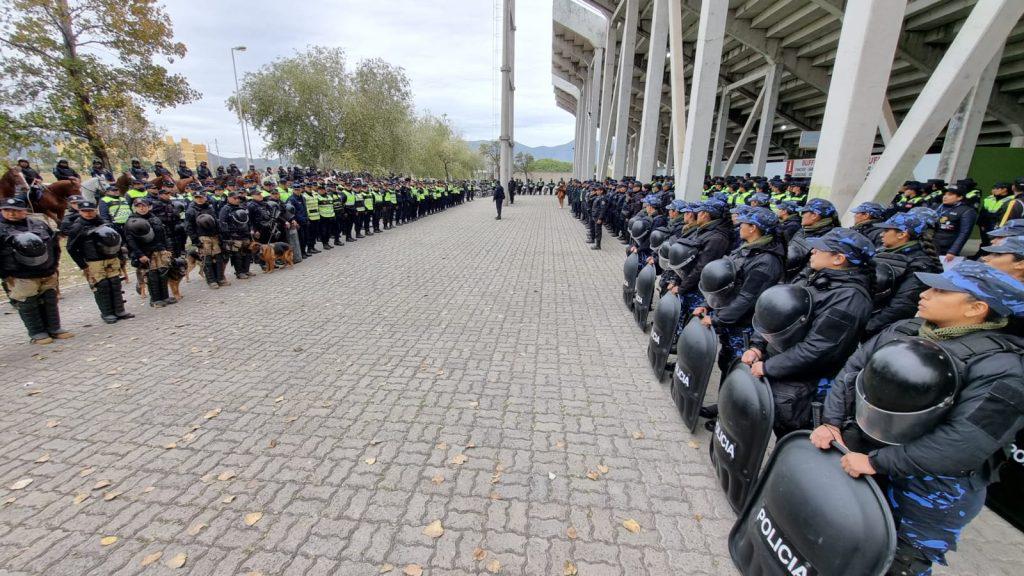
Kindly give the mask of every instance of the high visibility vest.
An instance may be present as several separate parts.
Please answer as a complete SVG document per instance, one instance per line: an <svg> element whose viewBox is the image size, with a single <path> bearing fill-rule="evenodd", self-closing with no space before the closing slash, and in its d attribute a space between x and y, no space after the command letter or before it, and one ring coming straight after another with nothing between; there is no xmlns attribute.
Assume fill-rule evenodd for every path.
<svg viewBox="0 0 1024 576"><path fill-rule="evenodd" d="M385 194L384 200L389 204L397 204L397 197L394 191L388 190Z"/></svg>
<svg viewBox="0 0 1024 576"><path fill-rule="evenodd" d="M291 196L294 192L291 188L286 188L278 187L279 195L282 202L286 202Z"/></svg>
<svg viewBox="0 0 1024 576"><path fill-rule="evenodd" d="M374 209L374 202L376 194L374 192L370 192L364 195L364 203L366 210L371 211Z"/></svg>
<svg viewBox="0 0 1024 576"><path fill-rule="evenodd" d="M316 199L318 206L320 215L325 218L331 218L335 217L334 207L329 197L318 192L316 195Z"/></svg>
<svg viewBox="0 0 1024 576"><path fill-rule="evenodd" d="M114 196L106 195L100 200L108 205L108 213L113 223L123 225L131 215L132 211L127 202L123 198Z"/></svg>
<svg viewBox="0 0 1024 576"><path fill-rule="evenodd" d="M342 211L344 208L344 201L340 194L336 191L332 191L329 195L332 201L332 205L336 212Z"/></svg>
<svg viewBox="0 0 1024 576"><path fill-rule="evenodd" d="M366 208L365 209L364 195L356 191L355 196L355 204L357 212L364 212Z"/></svg>
<svg viewBox="0 0 1024 576"><path fill-rule="evenodd" d="M146 192L134 189L128 189L127 194L128 204L133 204L135 200L147 196Z"/></svg>
<svg viewBox="0 0 1024 576"><path fill-rule="evenodd" d="M1000 198L991 195L984 198L982 205L983 211L992 214L996 214L1005 208L1006 204L1014 199L1014 195L1010 195Z"/></svg>
<svg viewBox="0 0 1024 576"><path fill-rule="evenodd" d="M309 220L314 221L318 221L320 218L319 203L315 195L306 193L301 194L305 200L307 213Z"/></svg>
<svg viewBox="0 0 1024 576"><path fill-rule="evenodd" d="M347 209L351 210L355 207L356 197L354 193L349 190L342 189L340 194L344 195L344 205Z"/></svg>

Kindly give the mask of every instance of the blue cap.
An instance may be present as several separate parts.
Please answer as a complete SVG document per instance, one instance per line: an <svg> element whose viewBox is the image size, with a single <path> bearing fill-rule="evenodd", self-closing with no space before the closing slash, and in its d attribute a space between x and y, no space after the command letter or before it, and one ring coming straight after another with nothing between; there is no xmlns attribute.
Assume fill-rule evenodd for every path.
<svg viewBox="0 0 1024 576"><path fill-rule="evenodd" d="M133 205L137 205L140 204L149 206L153 205L149 198L145 197L141 197L134 200Z"/></svg>
<svg viewBox="0 0 1024 576"><path fill-rule="evenodd" d="M852 213L862 213L867 214L873 218L882 218L887 210L880 204L875 202L865 202L860 204L851 210Z"/></svg>
<svg viewBox="0 0 1024 576"><path fill-rule="evenodd" d="M738 213L737 219L739 223L745 223L756 226L764 233L771 233L777 228L779 221L777 215L767 208L763 207L745 207L746 209Z"/></svg>
<svg viewBox="0 0 1024 576"><path fill-rule="evenodd" d="M908 214L912 214L923 220L927 226L933 226L938 222L939 216L936 210L925 206L918 206L907 211Z"/></svg>
<svg viewBox="0 0 1024 576"><path fill-rule="evenodd" d="M676 199L669 203L668 209L679 212L687 212L689 207L689 203L680 199Z"/></svg>
<svg viewBox="0 0 1024 576"><path fill-rule="evenodd" d="M759 192L752 195L747 199L747 203L750 204L757 203L761 206L767 206L770 202L770 197L767 193Z"/></svg>
<svg viewBox="0 0 1024 576"><path fill-rule="evenodd" d="M1024 284L1000 270L976 261L965 260L941 274L917 272L916 276L929 287L943 290L966 293L977 299L985 302L1000 316L1017 316L1024 315Z"/></svg>
<svg viewBox="0 0 1024 576"><path fill-rule="evenodd" d="M775 203L773 207L777 210L784 210L789 213L794 214L798 212L800 207L796 202L787 200L783 200Z"/></svg>
<svg viewBox="0 0 1024 576"><path fill-rule="evenodd" d="M656 208L661 207L662 204L660 196L655 194L649 194L643 198L642 202Z"/></svg>
<svg viewBox="0 0 1024 576"><path fill-rule="evenodd" d="M740 204L735 206L729 210L730 214L742 214L754 208L755 207L745 204Z"/></svg>
<svg viewBox="0 0 1024 576"><path fill-rule="evenodd" d="M721 218L726 213L727 207L727 203L714 199L710 199L699 203L692 208L695 213L703 212L707 212L714 218Z"/></svg>
<svg viewBox="0 0 1024 576"><path fill-rule="evenodd" d="M912 235L914 237L920 237L928 227L927 223L921 218L909 213L899 213L895 214L885 221L874 225L875 228L897 229Z"/></svg>
<svg viewBox="0 0 1024 576"><path fill-rule="evenodd" d="M857 232L846 228L834 228L823 236L807 238L807 245L812 248L823 251L843 254L850 263L859 266L869 263L874 256L876 251L874 245L868 238Z"/></svg>
<svg viewBox="0 0 1024 576"><path fill-rule="evenodd" d="M1006 253L1024 256L1024 236L1014 236L1007 238L997 245L993 245L982 247L981 250L991 253L1000 254L1006 254Z"/></svg>
<svg viewBox="0 0 1024 576"><path fill-rule="evenodd" d="M989 232L989 237L1011 237L1024 235L1024 219L1013 219L1008 221L1002 226Z"/></svg>
<svg viewBox="0 0 1024 576"><path fill-rule="evenodd" d="M811 212L819 215L823 217L830 217L836 215L836 208L830 201L819 198L815 198L808 201L806 205L797 210L802 213L805 212Z"/></svg>
<svg viewBox="0 0 1024 576"><path fill-rule="evenodd" d="M24 199L20 198L8 198L3 200L2 204L0 204L0 209L16 210L20 210L27 211L28 207Z"/></svg>

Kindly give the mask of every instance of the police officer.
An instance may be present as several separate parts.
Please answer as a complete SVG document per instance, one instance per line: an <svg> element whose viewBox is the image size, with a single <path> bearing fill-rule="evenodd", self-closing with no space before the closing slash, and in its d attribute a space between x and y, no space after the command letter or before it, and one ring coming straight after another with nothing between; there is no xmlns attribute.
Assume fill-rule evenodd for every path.
<svg viewBox="0 0 1024 576"><path fill-rule="evenodd" d="M315 247L316 242L320 239L320 229L322 218L320 211L318 197L314 192L313 186L304 182L300 182L296 185L301 194L305 204L307 217L307 222L303 239L305 253L309 255L321 253ZM300 228L301 234L304 228Z"/></svg>
<svg viewBox="0 0 1024 576"><path fill-rule="evenodd" d="M262 190L254 188L251 193L251 200L247 203L246 208L249 213L249 222L252 233L252 237L256 242L265 244L271 242L271 236L273 219L271 212L264 199Z"/></svg>
<svg viewBox="0 0 1024 576"><path fill-rule="evenodd" d="M80 216L69 229L66 251L83 272L93 292L95 300L103 321L111 325L119 320L134 318L134 314L126 312L122 289L122 280L127 278L125 267L125 255L121 234L103 221L99 216L96 204L88 201L82 201L80 205Z"/></svg>
<svg viewBox="0 0 1024 576"><path fill-rule="evenodd" d="M344 228L343 220L344 220L346 197L339 192L337 184L332 182L327 184L328 194L334 213L334 220L332 224L332 234L335 246L343 246L344 242L341 238Z"/></svg>
<svg viewBox="0 0 1024 576"><path fill-rule="evenodd" d="M167 278L172 261L167 231L160 218L151 213L152 201L148 198L139 198L133 205L133 214L125 224L125 228L130 258L134 267L145 271L145 277L150 297L150 306L159 307L177 303L176 299L168 293Z"/></svg>
<svg viewBox="0 0 1024 576"><path fill-rule="evenodd" d="M249 212L242 204L242 199L240 193L236 191L230 191L227 195L226 203L218 211L218 222L221 235L221 244L229 259L235 272L236 278L244 280L249 278L251 234L249 224Z"/></svg>
<svg viewBox="0 0 1024 576"><path fill-rule="evenodd" d="M1010 193L1010 184L1006 182L997 182L993 187L990 195L982 201L978 224L981 231L983 246L989 245L991 240L988 233L1003 225L1010 220L1024 217L1024 203Z"/></svg>
<svg viewBox="0 0 1024 576"><path fill-rule="evenodd" d="M99 178L108 182L113 182L114 179L111 171L104 167L102 161L94 158L90 171L90 177Z"/></svg>
<svg viewBox="0 0 1024 576"><path fill-rule="evenodd" d="M131 214L131 208L127 201L120 196L120 191L116 188L112 186L106 188L104 196L99 200L99 214L102 220L110 225L124 237L123 226Z"/></svg>
<svg viewBox="0 0 1024 576"><path fill-rule="evenodd" d="M130 173L131 177L135 180L143 181L149 179L149 173L142 165L139 159L134 158L131 160Z"/></svg>
<svg viewBox="0 0 1024 576"><path fill-rule="evenodd" d="M191 169L187 167L187 163L183 158L178 161L177 171L179 179L185 179L194 177L194 173Z"/></svg>
<svg viewBox="0 0 1024 576"><path fill-rule="evenodd" d="M17 163L27 184L31 187L41 185L43 181L39 173L31 167L30 162L26 159L20 158Z"/></svg>
<svg viewBox="0 0 1024 576"><path fill-rule="evenodd" d="M75 170L70 167L67 159L61 158L57 162L52 172L56 180L60 181L61 180L80 181L80 176Z"/></svg>
<svg viewBox="0 0 1024 576"><path fill-rule="evenodd" d="M847 361L828 396L822 425L811 434L811 441L820 449L829 449L832 441L845 444L851 450L840 460L844 470L852 476L871 475L889 485L887 493L898 536L897 549L889 574L928 575L934 562L945 565L947 552L954 550L963 528L983 509L987 485L1005 458L1004 449L1024 425L1020 399L1024 399L1024 340L1005 331L1010 317L1024 315L1024 284L991 267L965 260L943 274L919 274L929 289L922 293L917 318L897 322L867 342Z"/></svg>
<svg viewBox="0 0 1024 576"><path fill-rule="evenodd" d="M836 209L830 201L819 198L813 198L798 210L801 214L801 229L794 234L787 246L786 261L786 277L787 281L794 279L796 275L801 273L810 257L810 250L807 240L810 238L823 236L837 226Z"/></svg>
<svg viewBox="0 0 1024 576"><path fill-rule="evenodd" d="M788 245L793 236L801 229L801 216L799 212L800 206L795 202L791 200L779 200L774 205L775 211L780 221L780 234L784 244Z"/></svg>
<svg viewBox="0 0 1024 576"><path fill-rule="evenodd" d="M601 250L601 245L602 231L609 208L604 186L598 185L595 190L596 194L596 198L592 202L590 211L591 217L590 230L593 241L592 250Z"/></svg>
<svg viewBox="0 0 1024 576"><path fill-rule="evenodd" d="M964 191L954 187L948 187L942 197L942 204L936 209L938 218L934 238L934 243L936 249L945 262L951 262L955 257L960 256L965 244L972 234L978 215L974 207L964 201Z"/></svg>
<svg viewBox="0 0 1024 576"><path fill-rule="evenodd" d="M58 239L46 224L34 219L28 219L28 205L22 198L6 198L0 204L0 274L12 305L16 308L33 344L49 344L55 339L70 339L74 335L61 327L57 295L60 252Z"/></svg>
<svg viewBox="0 0 1024 576"><path fill-rule="evenodd" d="M331 239L337 226L336 220L337 215L334 209L334 203L333 199L328 192L324 183L318 182L316 186L315 200L319 208L320 223L319 226L319 238L325 251L334 248L331 244Z"/></svg>
<svg viewBox="0 0 1024 576"><path fill-rule="evenodd" d="M310 216L310 207L303 192L303 187L297 185L295 192L290 195L285 202L286 206L290 206L297 226L299 250L303 259L309 258L310 254L308 250L309 242L308 238L311 223ZM314 207L317 211L316 217L319 221L318 207Z"/></svg>
<svg viewBox="0 0 1024 576"><path fill-rule="evenodd" d="M998 245L1010 237L1019 236L1024 235L1024 219L1014 219L1006 222L1005 225L990 232L989 235L992 240L992 245Z"/></svg>
<svg viewBox="0 0 1024 576"><path fill-rule="evenodd" d="M998 269L1020 281L1024 281L1024 236L1015 236L1007 238L998 245L992 244L981 249L986 253L980 260L986 264Z"/></svg>
<svg viewBox="0 0 1024 576"><path fill-rule="evenodd" d="M677 333L681 331L686 321L693 310L703 304L704 299L698 288L701 272L706 265L727 255L730 250L731 225L724 217L726 208L725 203L718 200L708 200L693 207L695 218L693 230L687 236L697 244L698 256L692 266L676 279L670 279L668 290L679 296L682 307L679 321L677 325ZM752 221L759 221L762 230L770 230L777 221L770 218L765 221L763 212L759 211L752 217Z"/></svg>
<svg viewBox="0 0 1024 576"><path fill-rule="evenodd" d="M882 205L875 202L863 202L851 210L854 215L854 224L851 228L869 239L875 247L880 246L882 230L874 225L885 219L886 210Z"/></svg>
<svg viewBox="0 0 1024 576"><path fill-rule="evenodd" d="M80 195L72 195L67 198L68 208L63 217L58 227L61 236L67 237L71 227L80 216L79 211L79 204L86 199Z"/></svg>
<svg viewBox="0 0 1024 576"><path fill-rule="evenodd" d="M223 276L226 265L223 257L217 211L204 192L196 194L193 201L185 212L185 231L193 246L198 248L202 263L206 282L211 289L218 289L223 286L227 286L231 283Z"/></svg>
<svg viewBox="0 0 1024 576"><path fill-rule="evenodd" d="M172 254L172 258L176 258L184 254L185 243L186 239L185 227L182 220L183 211L180 211L178 205L171 199L176 188L172 182L164 181L159 189L155 190L156 196L150 198L151 206L150 212L161 220L167 234L167 246Z"/></svg>
<svg viewBox="0 0 1024 576"><path fill-rule="evenodd" d="M197 167L196 174L199 180L204 181L213 178L213 175L210 170L206 161L201 161Z"/></svg>
<svg viewBox="0 0 1024 576"><path fill-rule="evenodd" d="M875 257L876 277L874 292L875 308L865 327L865 338L876 334L896 321L914 316L920 294L926 289L915 273L922 272L929 273L940 272L942 268L935 251L924 238L928 225L914 213L895 213L884 222L876 224L876 228L881 231L881 245Z"/></svg>
<svg viewBox="0 0 1024 576"><path fill-rule="evenodd" d="M505 192L500 182L496 181L493 188L492 194L492 198L495 204L497 212L496 220L501 220L502 205L505 198Z"/></svg>
<svg viewBox="0 0 1024 576"><path fill-rule="evenodd" d="M812 403L815 398L823 399L834 378L859 342L859 336L872 310L870 287L875 247L867 237L846 228L835 228L823 236L810 238L811 254L808 264L810 275L799 277L791 286L779 286L763 293L756 304L753 322L755 331L750 348L742 355L742 361L750 366L754 377L767 377L771 385L775 408L774 429L778 438L798 429L810 429L812 422ZM807 295L809 310L794 306L793 291ZM793 324L804 324L804 330L793 330Z"/></svg>

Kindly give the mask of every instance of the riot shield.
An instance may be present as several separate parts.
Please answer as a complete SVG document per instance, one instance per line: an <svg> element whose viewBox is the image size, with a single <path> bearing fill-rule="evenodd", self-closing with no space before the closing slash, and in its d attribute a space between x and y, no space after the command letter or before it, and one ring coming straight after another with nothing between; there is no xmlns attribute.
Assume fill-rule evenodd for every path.
<svg viewBox="0 0 1024 576"><path fill-rule="evenodd" d="M1012 524L1019 530L1024 531L1024 494L1019 488L1024 485L1024 429L1017 434L1014 442L1010 446L1009 461L1000 470L999 481L989 486L986 501L987 506Z"/></svg>
<svg viewBox="0 0 1024 576"><path fill-rule="evenodd" d="M632 310L634 297L636 292L636 285L637 275L640 268L638 255L635 253L630 253L625 260L623 270L624 275L623 290L623 299L626 306Z"/></svg>
<svg viewBox="0 0 1024 576"><path fill-rule="evenodd" d="M633 302L633 311L634 317L639 327L645 332L647 328L647 318L649 314L657 279L655 267L650 264L646 264L642 269L636 279L636 292Z"/></svg>
<svg viewBox="0 0 1024 576"><path fill-rule="evenodd" d="M649 362L659 382L665 378L666 363L671 352L676 326L681 309L681 305L677 296L671 293L666 293L660 300L656 308L647 351Z"/></svg>
<svg viewBox="0 0 1024 576"><path fill-rule="evenodd" d="M896 544L896 531L884 496L872 478L865 476L855 479L843 472L840 462L843 452L838 449L823 451L813 446L806 431L790 433L778 443L765 469L764 475L729 535L730 556L741 573L767 576L786 575L872 576L885 574L892 560Z"/></svg>
<svg viewBox="0 0 1024 576"><path fill-rule="evenodd" d="M302 250L298 233L298 230L289 228L287 232L287 239L289 244L293 250L293 262L298 263L302 261Z"/></svg>
<svg viewBox="0 0 1024 576"><path fill-rule="evenodd" d="M746 364L737 361L724 380L719 392L718 405L719 412L710 451L712 464L720 483L734 511L741 510L757 479L766 449L772 434L774 413L773 397L769 385L761 379L754 377Z"/></svg>
<svg viewBox="0 0 1024 576"><path fill-rule="evenodd" d="M688 320L678 339L676 350L676 366L672 376L671 394L685 424L692 433L695 429L699 420L699 411L703 403L710 377L716 362L718 340L712 328L704 326L692 316Z"/></svg>

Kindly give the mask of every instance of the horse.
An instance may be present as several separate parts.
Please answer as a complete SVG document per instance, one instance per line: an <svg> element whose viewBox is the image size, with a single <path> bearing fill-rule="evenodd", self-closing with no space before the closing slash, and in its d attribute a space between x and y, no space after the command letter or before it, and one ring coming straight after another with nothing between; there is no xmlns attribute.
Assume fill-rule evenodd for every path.
<svg viewBox="0 0 1024 576"><path fill-rule="evenodd" d="M114 184L115 188L118 189L123 197L131 187L133 179L127 172L123 172L116 180Z"/></svg>
<svg viewBox="0 0 1024 576"><path fill-rule="evenodd" d="M98 203L99 199L105 194L106 188L106 183L104 178L100 177L93 177L83 182L80 187L81 188L82 196L87 200Z"/></svg>
<svg viewBox="0 0 1024 576"><path fill-rule="evenodd" d="M33 212L44 216L52 220L55 225L60 223L67 208L69 196L76 195L81 191L80 185L77 181L61 180L44 187L40 199L31 201L31 207ZM9 198L15 196L18 187L26 185L24 178L20 170L9 168L0 181L0 198Z"/></svg>
<svg viewBox="0 0 1024 576"><path fill-rule="evenodd" d="M193 177L189 177L187 178L179 179L175 184L177 190L179 194L185 194L187 189L189 185L195 182L198 182L197 178Z"/></svg>

